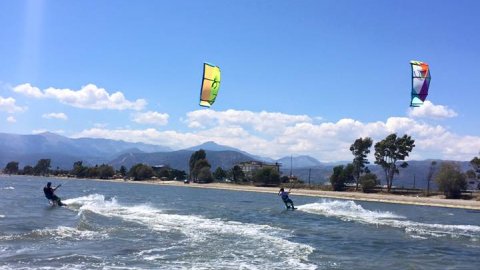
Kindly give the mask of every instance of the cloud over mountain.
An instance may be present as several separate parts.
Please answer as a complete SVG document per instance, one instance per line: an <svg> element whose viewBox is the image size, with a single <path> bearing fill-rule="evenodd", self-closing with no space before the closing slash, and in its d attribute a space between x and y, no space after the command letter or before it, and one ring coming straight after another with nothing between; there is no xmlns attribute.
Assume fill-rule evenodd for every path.
<svg viewBox="0 0 480 270"><path fill-rule="evenodd" d="M238 111L233 110L223 111L204 111L194 111L187 114L185 124L192 127L191 131L184 132L172 130L144 129L116 129L94 128L85 130L74 135L99 138L122 139L127 141L166 145L176 149L186 148L206 142L211 141L237 148L256 155L278 158L289 154L300 155L309 155L326 162L345 160L349 160L353 157L348 147L359 137L371 137L376 142L383 139L390 133L405 134L411 135L416 142L416 146L410 157L416 159L438 158L464 160L471 159L480 148L480 136L462 136L451 131L446 127L425 122L406 117L389 117L385 121L363 122L353 119L347 118L332 122L314 123L310 117L302 115L290 115L264 112Z"/></svg>

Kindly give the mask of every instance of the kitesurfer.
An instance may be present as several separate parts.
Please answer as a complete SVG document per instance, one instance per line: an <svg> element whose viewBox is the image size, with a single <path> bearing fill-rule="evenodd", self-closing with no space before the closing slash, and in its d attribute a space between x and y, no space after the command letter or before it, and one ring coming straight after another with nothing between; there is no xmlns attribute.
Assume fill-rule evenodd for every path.
<svg viewBox="0 0 480 270"><path fill-rule="evenodd" d="M62 203L60 198L54 194L55 190L59 188L61 185L61 184L55 187L50 186L52 185L51 182L48 182L46 186L43 189L44 193L46 198L52 202L52 204L56 204L55 203L59 206L64 206L67 204Z"/></svg>
<svg viewBox="0 0 480 270"><path fill-rule="evenodd" d="M289 198L289 195L291 188L288 192L283 189L285 188L280 188L278 195L281 196L282 199L285 204L286 208L289 209L291 209L289 208L295 209L293 201Z"/></svg>

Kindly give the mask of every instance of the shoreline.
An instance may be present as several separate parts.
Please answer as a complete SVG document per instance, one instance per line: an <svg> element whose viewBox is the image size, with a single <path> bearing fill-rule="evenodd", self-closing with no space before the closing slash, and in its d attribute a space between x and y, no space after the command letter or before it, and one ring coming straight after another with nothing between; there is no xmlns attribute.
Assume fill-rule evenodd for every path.
<svg viewBox="0 0 480 270"><path fill-rule="evenodd" d="M292 190L292 197L301 196L336 199L375 202L396 204L426 206L465 209L476 210L480 210L480 200L449 199L434 197L420 197L380 193L344 192L303 189L296 188ZM172 186L190 188L217 189L224 190L250 192L278 194L279 187L261 187L246 185L241 185L226 183L213 183L203 184L193 183L185 184L179 181L161 181L157 180L137 181L126 181L119 179L83 179L63 177L54 177L63 180L88 180L102 182L107 182L129 184L142 184L149 185Z"/></svg>
<svg viewBox="0 0 480 270"><path fill-rule="evenodd" d="M480 210L480 201L474 200L450 199L430 197L419 197L390 194L367 193L355 192L341 192L303 189L293 189L292 192L293 198L296 196L301 196L338 199L388 203L437 207L454 208L476 210ZM134 183L155 185L172 186L192 188L217 189L225 190L251 192L268 193L278 194L279 187L260 187L245 185L240 185L224 183L214 183L202 184L194 183L184 184L183 182L175 181L140 181L106 180L123 183ZM104 180L97 180L100 181L106 181Z"/></svg>

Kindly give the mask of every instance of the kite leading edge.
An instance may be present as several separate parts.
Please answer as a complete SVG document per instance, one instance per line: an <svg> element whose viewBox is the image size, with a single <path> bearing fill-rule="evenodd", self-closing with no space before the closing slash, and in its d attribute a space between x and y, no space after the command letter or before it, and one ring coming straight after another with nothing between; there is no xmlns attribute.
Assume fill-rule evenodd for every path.
<svg viewBox="0 0 480 270"><path fill-rule="evenodd" d="M200 96L200 106L209 107L214 103L217 96L220 85L221 76L220 67L216 66L206 63L204 63L204 67L202 84Z"/></svg>
<svg viewBox="0 0 480 270"><path fill-rule="evenodd" d="M411 102L410 107L417 107L422 106L428 94L429 86L431 79L430 69L428 64L423 62L417 61L410 61L411 66L412 70L412 85L411 98Z"/></svg>

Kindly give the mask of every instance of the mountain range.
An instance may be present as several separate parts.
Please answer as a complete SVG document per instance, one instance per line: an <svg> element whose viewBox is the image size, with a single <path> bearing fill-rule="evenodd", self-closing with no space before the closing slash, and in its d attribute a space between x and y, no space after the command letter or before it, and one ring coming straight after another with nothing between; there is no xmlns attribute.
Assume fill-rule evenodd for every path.
<svg viewBox="0 0 480 270"><path fill-rule="evenodd" d="M34 135L23 135L0 133L0 168L4 168L9 161L18 161L20 169L27 165L34 166L39 159L46 158L51 159L52 168L71 169L75 161L83 161L84 165L91 166L98 164L109 164L118 169L122 165L128 168L136 164L141 163L152 165L167 165L176 169L188 171L188 164L191 154L195 151L202 149L206 151L207 157L214 171L218 166L228 170L240 162L253 160L272 163L281 163L281 171L283 175L293 174L308 183L323 183L328 181L334 166L341 164L346 164L350 161L331 163L323 163L310 156L287 156L279 159L257 156L235 148L218 144L210 141L200 145L181 150L172 150L170 147L140 143L133 143L108 139L88 138L79 138L75 139L48 132ZM427 184L425 180L432 160L409 161L409 167L400 170L400 174L395 177L394 185L400 186L425 188ZM369 164L369 170L378 175L380 179L384 179L384 174L380 166ZM468 161L457 161L464 170L470 169ZM437 159L437 163L443 162Z"/></svg>

